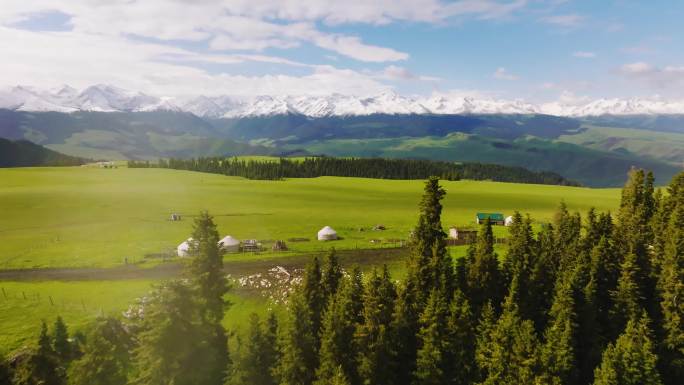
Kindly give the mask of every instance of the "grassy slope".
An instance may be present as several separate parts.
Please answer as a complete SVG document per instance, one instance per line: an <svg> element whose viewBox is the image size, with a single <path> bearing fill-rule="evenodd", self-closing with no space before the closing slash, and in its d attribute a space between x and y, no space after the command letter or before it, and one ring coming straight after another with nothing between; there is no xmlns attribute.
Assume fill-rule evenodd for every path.
<svg viewBox="0 0 684 385"><path fill-rule="evenodd" d="M416 209L422 187L422 181L395 181L330 177L281 181L254 181L217 175L158 169L34 168L34 169L0 169L0 268L95 266L110 266L123 263L124 257L136 262L146 254L172 250L190 234L192 223L190 216L206 209L215 216L221 235L230 234L240 239L285 239L293 237L309 237L312 242L288 243L293 252L324 250L332 246L339 248L370 247L370 239L406 238L416 219ZM592 206L605 210L617 207L619 193L613 189L596 189L465 181L443 183L448 193L444 206L444 225L472 225L475 211L500 211L508 215L517 210L530 213L536 220L548 220L562 198L573 209L585 210ZM325 225L333 226L344 239L333 243L315 242L316 232ZM379 223L388 227L388 231L358 231L359 227L369 228ZM181 223L167 220L172 211L187 215Z"/></svg>
<svg viewBox="0 0 684 385"><path fill-rule="evenodd" d="M373 156L403 158L418 158L451 161L475 161L520 166L533 170L545 170L558 172L566 178L594 186L617 186L622 184L630 167L635 166L653 170L661 183L666 183L681 167L653 159L640 158L631 153L602 151L597 149L586 148L570 143L531 138L522 138L511 141L506 141L459 133L454 133L444 137L400 138L378 139L339 139L309 142L299 146L312 153L339 156Z"/></svg>
<svg viewBox="0 0 684 385"><path fill-rule="evenodd" d="M631 128L605 127L588 125L584 131L574 135L562 135L557 140L577 144L586 147L600 150L617 151L625 150L638 155L667 161L677 164L684 165L684 133L650 131Z"/></svg>
<svg viewBox="0 0 684 385"><path fill-rule="evenodd" d="M59 282L52 281L38 282L14 282L0 281L0 288L4 289L7 298L0 291L0 356L25 344L33 344L37 338L41 319L51 325L57 316L61 315L72 329L80 329L100 314L117 313L126 309L135 298L143 295L150 290L151 281L105 281Z"/></svg>

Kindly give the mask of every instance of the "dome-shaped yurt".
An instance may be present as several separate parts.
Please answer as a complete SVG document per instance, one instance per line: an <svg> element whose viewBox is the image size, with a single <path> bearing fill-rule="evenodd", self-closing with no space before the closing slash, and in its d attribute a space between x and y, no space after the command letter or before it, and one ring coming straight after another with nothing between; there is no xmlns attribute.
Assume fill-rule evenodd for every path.
<svg viewBox="0 0 684 385"><path fill-rule="evenodd" d="M188 238L188 239L179 245L178 244L177 251L177 255L180 257L186 257L190 256L190 251L193 240L192 238Z"/></svg>
<svg viewBox="0 0 684 385"><path fill-rule="evenodd" d="M240 241L237 239L229 235L227 235L222 239L218 242L219 248L224 252L238 252L240 249Z"/></svg>
<svg viewBox="0 0 684 385"><path fill-rule="evenodd" d="M509 217L506 217L504 222L505 226L509 226L513 225L514 220L512 216L507 216Z"/></svg>
<svg viewBox="0 0 684 385"><path fill-rule="evenodd" d="M329 226L325 226L325 227L321 229L318 233L317 238L320 241L338 240L337 232Z"/></svg>

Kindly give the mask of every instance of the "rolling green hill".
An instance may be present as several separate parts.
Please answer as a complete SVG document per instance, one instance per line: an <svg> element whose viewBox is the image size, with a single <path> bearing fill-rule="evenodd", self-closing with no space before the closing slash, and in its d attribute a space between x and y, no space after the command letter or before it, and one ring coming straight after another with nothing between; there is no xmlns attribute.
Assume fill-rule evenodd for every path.
<svg viewBox="0 0 684 385"><path fill-rule="evenodd" d="M658 183L666 183L674 175L681 170L680 166L625 151L606 151L585 147L575 144L531 137L509 141L461 133L454 133L443 137L401 138L379 139L336 139L308 142L297 145L313 153L337 156L380 157L429 159L446 161L481 162L524 167L533 171L553 170L572 180L576 180L588 186L617 186L623 183L630 168L634 166L654 171L658 178Z"/></svg>
<svg viewBox="0 0 684 385"><path fill-rule="evenodd" d="M591 186L619 186L631 166L647 168L656 172L660 182L666 181L684 166L684 118L677 116L604 117L576 119L543 115L392 115L346 116L313 118L293 114L235 119L204 119L188 113L168 111L144 112L78 112L69 114L49 112L38 113L0 110L0 137L29 140L65 154L99 159L120 160L151 160L163 157L185 158L215 156L262 155L315 155L385 157L491 163L522 167L537 171L550 171Z"/></svg>
<svg viewBox="0 0 684 385"><path fill-rule="evenodd" d="M0 167L20 167L43 166L72 166L84 164L87 160L62 154L24 140L11 141L6 139L0 138Z"/></svg>

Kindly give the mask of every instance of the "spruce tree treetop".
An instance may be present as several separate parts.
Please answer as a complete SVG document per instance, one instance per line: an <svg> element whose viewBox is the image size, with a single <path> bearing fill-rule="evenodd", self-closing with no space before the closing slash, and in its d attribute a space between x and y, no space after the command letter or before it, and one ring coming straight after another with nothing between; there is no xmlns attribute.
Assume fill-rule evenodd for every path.
<svg viewBox="0 0 684 385"><path fill-rule="evenodd" d="M658 385L662 384L659 373L656 366L657 362L648 324L648 318L644 313L639 320L630 320L627 324L626 328L614 344L610 344L604 352L601 364L595 371L594 385Z"/></svg>

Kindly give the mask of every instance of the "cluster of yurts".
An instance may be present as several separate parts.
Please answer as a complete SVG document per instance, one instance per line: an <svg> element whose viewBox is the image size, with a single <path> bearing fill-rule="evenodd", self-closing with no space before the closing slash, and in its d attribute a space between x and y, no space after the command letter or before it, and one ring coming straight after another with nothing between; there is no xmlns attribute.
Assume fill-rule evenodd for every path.
<svg viewBox="0 0 684 385"><path fill-rule="evenodd" d="M256 240L250 240L243 242L229 235L227 235L218 242L218 245L222 251L226 253L239 252L244 249L245 244L256 245ZM329 226L324 226L317 234L317 239L320 241L324 241L337 240L338 238L337 232ZM191 238L189 238L177 247L177 255L180 257L185 257L190 256L192 243L195 241Z"/></svg>

